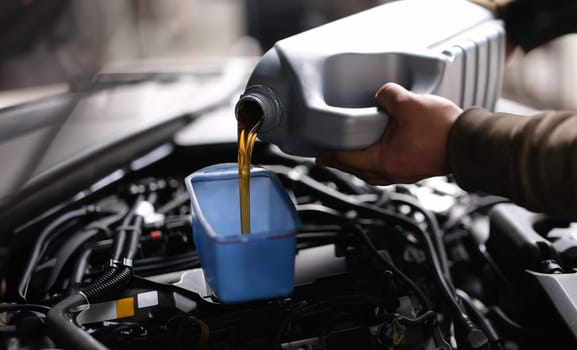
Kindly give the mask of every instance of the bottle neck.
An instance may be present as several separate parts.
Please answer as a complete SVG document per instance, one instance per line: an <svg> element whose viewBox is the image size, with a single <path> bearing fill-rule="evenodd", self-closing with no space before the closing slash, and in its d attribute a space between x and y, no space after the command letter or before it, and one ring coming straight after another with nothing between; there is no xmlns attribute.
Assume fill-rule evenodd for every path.
<svg viewBox="0 0 577 350"><path fill-rule="evenodd" d="M260 129L262 131L266 131L274 128L280 124L281 116L281 107L279 98L272 90L262 85L252 85L254 86L249 86L240 98L235 107L235 115L238 120L245 123L250 123L256 120L263 119L263 123Z"/></svg>

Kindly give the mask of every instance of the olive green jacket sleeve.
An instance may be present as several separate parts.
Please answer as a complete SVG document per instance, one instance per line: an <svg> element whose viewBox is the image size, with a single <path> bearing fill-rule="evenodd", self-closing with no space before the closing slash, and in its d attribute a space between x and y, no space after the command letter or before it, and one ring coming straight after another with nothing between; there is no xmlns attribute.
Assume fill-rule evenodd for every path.
<svg viewBox="0 0 577 350"><path fill-rule="evenodd" d="M479 107L465 111L457 120L450 131L448 143L449 160L456 183L465 190L483 192L510 198L514 202L533 211L549 213L559 218L577 220L577 111L558 111L544 112L531 117L526 117L501 113L492 113Z"/></svg>

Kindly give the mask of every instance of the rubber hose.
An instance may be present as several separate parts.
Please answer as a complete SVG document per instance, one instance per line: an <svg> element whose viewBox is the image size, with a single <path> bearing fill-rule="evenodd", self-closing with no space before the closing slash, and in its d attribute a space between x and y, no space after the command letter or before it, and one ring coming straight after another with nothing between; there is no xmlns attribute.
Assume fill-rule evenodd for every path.
<svg viewBox="0 0 577 350"><path fill-rule="evenodd" d="M91 303L97 298L99 298L111 292L120 290L129 282L132 275L132 270L128 267L123 267L119 269L115 268L111 268L103 273L99 278L89 285L82 289L82 294L83 292Z"/></svg>
<svg viewBox="0 0 577 350"><path fill-rule="evenodd" d="M70 317L69 309L85 304L87 300L80 294L76 293L66 298L54 306L47 314L47 328L50 338L56 343L58 347L64 350L76 350L80 349L89 350L108 350L108 348L102 344L75 324Z"/></svg>

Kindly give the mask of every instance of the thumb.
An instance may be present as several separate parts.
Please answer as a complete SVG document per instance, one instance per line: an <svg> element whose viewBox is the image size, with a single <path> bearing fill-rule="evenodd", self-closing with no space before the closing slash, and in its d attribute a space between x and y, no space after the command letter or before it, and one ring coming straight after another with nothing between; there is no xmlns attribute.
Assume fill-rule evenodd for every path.
<svg viewBox="0 0 577 350"><path fill-rule="evenodd" d="M375 96L378 105L382 107L386 111L390 113L395 110L397 105L411 98L412 93L400 85L398 84L389 82L380 87Z"/></svg>

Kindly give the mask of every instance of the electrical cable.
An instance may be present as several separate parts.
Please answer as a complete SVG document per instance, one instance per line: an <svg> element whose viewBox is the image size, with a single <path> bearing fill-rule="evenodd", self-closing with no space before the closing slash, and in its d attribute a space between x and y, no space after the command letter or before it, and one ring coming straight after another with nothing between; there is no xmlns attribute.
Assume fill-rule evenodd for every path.
<svg viewBox="0 0 577 350"><path fill-rule="evenodd" d="M481 246L477 245L479 252L479 256L483 258L487 264L505 288L510 290L512 287L512 281L507 278L504 273L493 259L489 253L486 249L481 249Z"/></svg>
<svg viewBox="0 0 577 350"><path fill-rule="evenodd" d="M425 246L424 250L427 256L427 260L431 262L433 271L433 275L441 289L442 294L445 298L454 315L459 323L467 332L466 340L469 342L469 346L474 349L484 349L488 341L485 334L475 325L463 310L453 294L452 289L447 280L445 279L442 271L434 248L429 236L421 230L412 230L412 232L418 233Z"/></svg>
<svg viewBox="0 0 577 350"><path fill-rule="evenodd" d="M435 247L428 234L424 232L416 222L401 215L392 212L388 210L365 203L356 201L330 187L319 182L307 175L300 172L294 172L293 169L281 165L269 166L269 169L282 176L296 185L300 185L304 186L309 190L317 194L321 201L327 201L341 209L349 209L353 208L360 214L379 217L394 225L398 225L417 235L424 246L427 259L431 265L433 275L454 315L460 324L467 332L467 340L474 349L482 348L488 341L480 329L478 329L463 310L454 295L451 287L445 277L438 258Z"/></svg>
<svg viewBox="0 0 577 350"><path fill-rule="evenodd" d="M434 267L434 262L433 258L436 254L437 263L439 264L442 271L448 269L444 264L439 247L445 247L436 240L436 233L430 232L430 236L433 240L428 243L421 235L427 236L427 232L424 232L417 223L401 216L395 217L394 213L381 208L378 208L369 204L365 205L356 202L354 198L351 198L350 203L353 203L347 208L346 203L340 203L336 201L339 208L353 209L362 214L367 214L372 217L385 218L385 221L389 221L394 225L398 225L416 234L424 246L426 253L429 248L431 257L428 260L432 261ZM138 215L133 215L130 219L123 223L119 232L123 231L123 237L115 237L122 241L120 245L115 238L115 246L113 250L113 256L119 259L112 259L118 261L125 257L131 259L135 256L138 249L139 237L141 233L141 229L144 220L142 216ZM95 280L95 284L102 284L105 280L116 287L113 288L117 288L122 284L117 284L117 281L129 281L132 277L133 268L120 268L116 267L108 271L113 271L103 275L101 281ZM365 240L370 250L376 252L375 258L382 262L381 259L393 266L390 261L383 257L372 243L361 225L359 228L362 232L361 237ZM82 277L88 260L93 250L98 248L92 247L84 249L79 257L84 263L83 268L79 268ZM405 318L409 325L412 322L424 322L432 317L430 316L435 314L432 310L428 310L415 319ZM327 240L332 233L328 232L318 232L314 233L304 233L302 237L305 240L324 239L324 233L327 233ZM112 289L109 287L105 286L93 292L88 293L87 298L89 300L101 295L103 291ZM438 222L436 228L428 221L427 223L432 230L438 230ZM79 273L75 268L73 275L73 281ZM333 214L340 212L327 206ZM423 300L428 301L426 295L421 291ZM444 274L445 283L449 283L448 276ZM75 306L70 306L65 310L68 312ZM415 284L416 289L415 292L419 298L417 291L420 288ZM171 207L168 211L178 207L178 205ZM415 231L415 227L419 227L420 231ZM412 280L405 275L410 282L414 284ZM312 212L311 208L307 208L308 212ZM183 200L183 196L178 200ZM69 348L73 348L71 343ZM117 278L112 280L115 275ZM80 282L83 280L80 276ZM178 204L183 206L184 203ZM394 218L391 220L388 218ZM110 241L108 243L110 247Z"/></svg>
<svg viewBox="0 0 577 350"><path fill-rule="evenodd" d="M419 211L424 217L433 239L433 242L439 257L439 261L445 277L451 283L448 258L443 241L441 229L435 216L428 210L417 203L416 199L410 196L393 192L389 194L391 201L404 204L409 206L413 209Z"/></svg>
<svg viewBox="0 0 577 350"><path fill-rule="evenodd" d="M431 305L429 300L420 288L406 275L401 271L393 264L386 259L379 253L377 249L373 244L365 231L361 226L357 225L353 225L352 227L360 236L369 249L370 253L383 265L390 270L395 274L414 291L421 301L425 309L430 310L432 309Z"/></svg>
<svg viewBox="0 0 577 350"><path fill-rule="evenodd" d="M513 320L498 306L490 306L485 316L499 326L499 329L506 331L506 333L515 335L517 337L526 337L530 335L537 336L543 336L542 330L534 328L527 328Z"/></svg>
<svg viewBox="0 0 577 350"><path fill-rule="evenodd" d="M499 335L491 323L481 311L476 308L470 296L465 292L457 288L456 293L459 298L463 303L467 309L476 320L479 325L487 337L492 346L492 349L497 350L504 350L503 346L502 341Z"/></svg>

